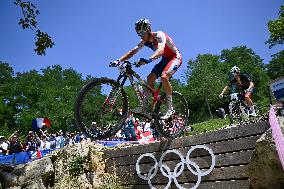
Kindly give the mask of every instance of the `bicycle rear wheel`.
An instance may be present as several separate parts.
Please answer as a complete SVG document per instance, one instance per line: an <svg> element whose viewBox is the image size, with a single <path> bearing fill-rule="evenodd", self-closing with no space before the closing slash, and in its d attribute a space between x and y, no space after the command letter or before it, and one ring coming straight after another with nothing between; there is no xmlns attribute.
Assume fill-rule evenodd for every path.
<svg viewBox="0 0 284 189"><path fill-rule="evenodd" d="M75 116L77 125L83 133L94 139L104 139L112 136L123 127L123 123L124 124L127 117L128 107L127 95L121 86L114 80L106 78L100 78L91 81L82 88L77 97L75 104Z"/></svg>
<svg viewBox="0 0 284 189"><path fill-rule="evenodd" d="M173 90L172 97L172 102L175 112L169 119L165 120L161 120L160 118L166 113L167 109L167 103L165 94L161 99L161 102L159 101L156 106L154 111L156 115L154 119L154 122L158 132L163 136L167 138L173 138L181 136L185 129L188 124L188 105L186 100L182 95L181 93L174 91Z"/></svg>

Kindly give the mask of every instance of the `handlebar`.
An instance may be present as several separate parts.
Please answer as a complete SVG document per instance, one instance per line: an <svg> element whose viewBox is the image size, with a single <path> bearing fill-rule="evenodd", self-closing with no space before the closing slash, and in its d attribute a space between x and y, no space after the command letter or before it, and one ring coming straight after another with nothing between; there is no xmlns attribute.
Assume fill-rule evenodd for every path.
<svg viewBox="0 0 284 189"><path fill-rule="evenodd" d="M142 65L137 61L136 61L132 63L129 61L127 61L119 62L114 61L109 63L109 67L118 67L124 65L126 63L128 65L132 65L136 67L140 67Z"/></svg>

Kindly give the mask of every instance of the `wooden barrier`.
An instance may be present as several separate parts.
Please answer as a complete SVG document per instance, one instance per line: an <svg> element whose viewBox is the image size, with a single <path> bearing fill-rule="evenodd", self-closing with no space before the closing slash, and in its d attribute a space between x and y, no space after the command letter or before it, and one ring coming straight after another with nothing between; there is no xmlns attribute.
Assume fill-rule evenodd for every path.
<svg viewBox="0 0 284 189"><path fill-rule="evenodd" d="M152 153L159 163L161 155L166 151L170 149L177 149L182 155L185 158L192 146L199 145L204 145L212 150L215 156L215 166L212 172L201 178L201 182L198 188L203 189L214 188L218 189L241 188L249 188L250 184L248 172L248 166L253 149L254 150L256 141L269 127L269 122L261 122L248 125L244 125L202 134L154 143L124 148L117 148L105 151L104 156L106 163L106 172L116 174L124 184L133 188L142 189L150 188L148 182L142 179L137 175L136 164L139 157L146 153ZM196 149L189 156L192 161L196 163L203 172L209 169L212 162L212 158L206 149ZM192 173L186 166L181 175L177 177L178 183L185 188L189 188L193 186L197 183L197 176ZM157 173L151 180L151 182L155 188L164 188L170 180L163 175L159 169ZM177 164L181 162L180 157L174 153L169 153L163 158L163 164L167 165L173 171ZM143 157L139 164L141 174L146 175L154 164L153 158L149 157ZM172 178L170 188L178 188Z"/></svg>

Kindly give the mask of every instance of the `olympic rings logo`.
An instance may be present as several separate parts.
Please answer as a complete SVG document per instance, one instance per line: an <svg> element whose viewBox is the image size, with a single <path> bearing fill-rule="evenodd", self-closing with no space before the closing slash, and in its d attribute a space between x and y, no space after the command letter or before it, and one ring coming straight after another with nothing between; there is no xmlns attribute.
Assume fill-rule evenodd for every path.
<svg viewBox="0 0 284 189"><path fill-rule="evenodd" d="M207 175L212 172L213 169L215 165L215 156L212 150L206 146L204 145L196 145L191 148L187 153L186 158L183 157L181 153L177 150L173 149L174 150L168 150L166 151L162 154L159 162L157 162L157 160L152 153L148 153L141 155L138 159L136 163L136 170L139 177L144 180L148 181L148 183L151 189L155 189L151 182L151 179L156 175L158 171L158 167L160 167L160 170L163 175L164 176L168 178L168 182L165 188L166 189L170 187L172 180L173 180L178 189L187 189L183 187L178 183L177 178L181 175L184 170L186 164L190 172L197 176L197 183L190 189L196 189L199 185L201 182L201 177ZM197 164L190 160L190 154L196 149L203 149L208 151L212 158L211 164L210 168L206 171L202 172ZM181 161L181 162L177 164L172 173L169 167L167 165L163 164L163 160L165 156L170 153L174 153L178 155ZM142 158L144 158L145 157L150 157L154 160L154 164L150 169L146 176L142 175L140 169L139 164ZM195 169L194 171L192 168L193 166Z"/></svg>

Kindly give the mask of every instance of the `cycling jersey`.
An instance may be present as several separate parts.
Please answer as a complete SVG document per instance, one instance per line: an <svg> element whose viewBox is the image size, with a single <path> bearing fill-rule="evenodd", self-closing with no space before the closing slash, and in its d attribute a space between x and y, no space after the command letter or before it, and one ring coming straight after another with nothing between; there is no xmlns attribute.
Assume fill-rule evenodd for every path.
<svg viewBox="0 0 284 189"><path fill-rule="evenodd" d="M180 53L176 46L174 45L173 41L165 32L160 31L156 32L153 32L154 40L153 42L148 41L144 43L141 39L140 43L138 45L139 50L141 47L146 46L155 51L159 49L163 49L163 52L161 61L157 64L155 66L152 70L153 74L154 72L157 77L160 77L163 72L167 74L173 75L180 66L181 66L182 62L182 58Z"/></svg>
<svg viewBox="0 0 284 189"><path fill-rule="evenodd" d="M234 78L229 82L228 86L230 86L231 92L232 93L240 92L244 92L245 90L249 88L250 82L252 82L252 80L246 75L241 73L240 76L240 82L235 78ZM248 90L244 95L246 97L252 97L253 93L255 92L254 88L251 88L249 92Z"/></svg>
<svg viewBox="0 0 284 189"><path fill-rule="evenodd" d="M230 87L232 85L235 85L240 89L244 90L248 88L250 84L251 80L250 79L247 75L241 73L240 76L240 82L238 82L238 80L234 77L229 83Z"/></svg>

